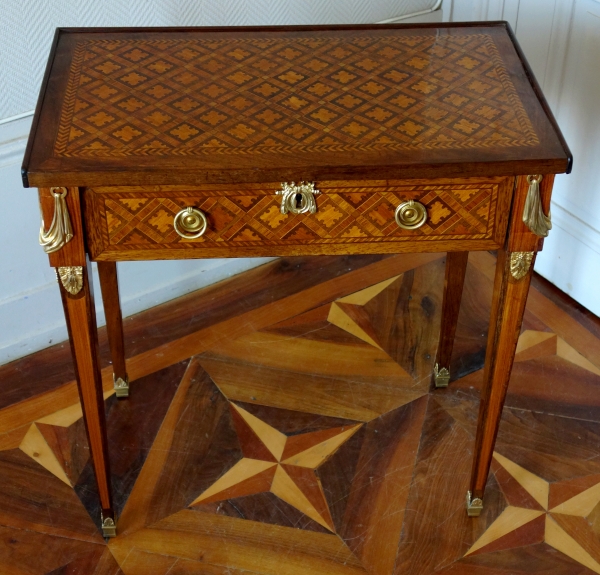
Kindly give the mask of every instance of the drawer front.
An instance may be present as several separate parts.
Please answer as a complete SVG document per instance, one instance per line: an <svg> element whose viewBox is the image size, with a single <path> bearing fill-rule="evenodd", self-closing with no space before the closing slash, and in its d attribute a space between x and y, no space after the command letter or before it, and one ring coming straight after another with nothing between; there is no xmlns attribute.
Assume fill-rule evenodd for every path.
<svg viewBox="0 0 600 575"><path fill-rule="evenodd" d="M499 247L504 237L514 178L480 178L472 179L428 181L421 180L365 182L316 182L314 187L321 192L316 196L317 212L303 214L281 213L281 196L275 194L282 184L247 185L242 188L230 186L208 186L197 189L178 187L122 187L85 189L84 206L90 252L93 259L157 259L191 257L231 257L251 255L280 255L401 252L406 251L442 251L462 249L491 249ZM176 214L188 205L201 210L207 218L207 230L201 237L192 240L182 238L173 227ZM420 202L427 210L427 222L415 229L403 229L396 223L395 212L398 205L409 200Z"/></svg>

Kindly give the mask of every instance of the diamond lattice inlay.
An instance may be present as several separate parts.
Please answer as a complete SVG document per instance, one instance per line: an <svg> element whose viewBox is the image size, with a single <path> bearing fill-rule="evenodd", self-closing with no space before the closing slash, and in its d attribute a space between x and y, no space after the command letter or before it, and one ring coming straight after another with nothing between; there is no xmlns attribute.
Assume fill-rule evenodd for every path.
<svg viewBox="0 0 600 575"><path fill-rule="evenodd" d="M54 152L57 157L98 157L281 153L306 150L327 152L426 149L475 149L537 145L539 141L490 34L469 34L406 36L362 31L351 37L300 35L292 37L255 36L242 38L89 40L80 41L75 49Z"/></svg>
<svg viewBox="0 0 600 575"><path fill-rule="evenodd" d="M497 182L480 183L428 186L352 187L328 190L317 198L318 213L306 217L280 214L280 197L271 190L257 189L250 195L235 195L231 192L214 192L210 195L188 193L174 198L161 197L154 193L111 192L97 195L96 209L104 221L101 231L104 246L117 247L121 250L163 248L167 246L191 245L174 232L173 221L175 214L186 205L195 205L206 214L209 224L206 233L193 244L208 249L225 245L238 246L340 243L393 242L419 239L427 241L446 239L488 239L493 237L496 227ZM428 221L417 230L402 230L396 223L394 217L396 206L409 199L416 199L427 207Z"/></svg>

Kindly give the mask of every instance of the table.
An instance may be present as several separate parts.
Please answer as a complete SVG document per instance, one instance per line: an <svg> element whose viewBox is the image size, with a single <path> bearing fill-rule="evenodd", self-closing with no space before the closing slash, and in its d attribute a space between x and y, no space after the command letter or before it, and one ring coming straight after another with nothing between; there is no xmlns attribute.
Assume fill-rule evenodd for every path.
<svg viewBox="0 0 600 575"><path fill-rule="evenodd" d="M470 250L498 250L491 319L472 471L466 502L469 515L479 514L536 255L551 227L549 206L554 174L571 171L572 156L507 23L499 23L310 27L79 29L57 29L45 74L22 169L24 187L38 187L42 217L40 241L57 272L102 511L101 522L105 537L116 535L116 518L113 509L90 262L98 262L117 396L129 395L116 269L116 261L188 258L421 252L448 252L442 308L442 328L431 385L446 386L468 255Z"/></svg>

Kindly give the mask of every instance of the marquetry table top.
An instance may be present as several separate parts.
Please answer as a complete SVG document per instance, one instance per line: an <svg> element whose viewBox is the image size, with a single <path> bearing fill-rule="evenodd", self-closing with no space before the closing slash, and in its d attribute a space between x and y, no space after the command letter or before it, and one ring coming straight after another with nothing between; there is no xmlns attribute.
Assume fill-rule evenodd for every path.
<svg viewBox="0 0 600 575"><path fill-rule="evenodd" d="M216 182L247 182L344 177L407 177L562 172L570 170L570 153L507 27L499 23L486 25L317 27L188 29L64 29L57 32L22 172L26 185L157 184Z"/></svg>

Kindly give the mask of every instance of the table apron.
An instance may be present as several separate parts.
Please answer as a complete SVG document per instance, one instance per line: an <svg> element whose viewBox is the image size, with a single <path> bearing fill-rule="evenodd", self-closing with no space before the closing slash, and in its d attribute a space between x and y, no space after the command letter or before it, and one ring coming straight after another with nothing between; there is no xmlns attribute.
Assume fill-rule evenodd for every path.
<svg viewBox="0 0 600 575"><path fill-rule="evenodd" d="M488 177L428 180L334 181L315 182L314 213L282 213L281 183L200 186L110 187L87 188L82 190L86 242L91 260L102 261L179 259L267 256L366 254L493 250L504 245L514 186L514 177ZM184 238L175 223L187 208L199 210L207 222L205 234L193 239ZM405 229L398 224L397 210L416 205L427 218L414 229Z"/></svg>

